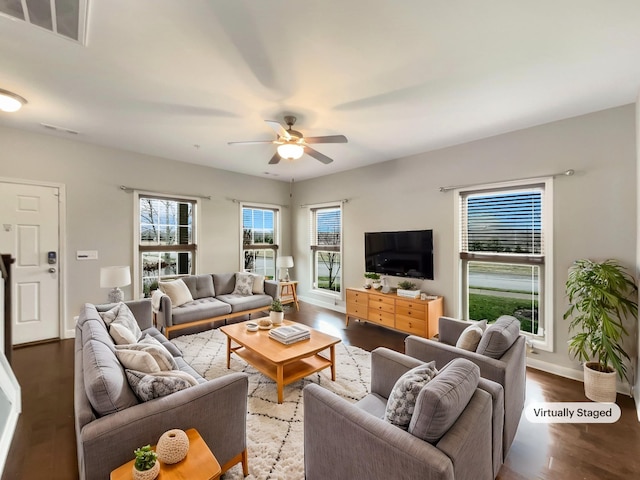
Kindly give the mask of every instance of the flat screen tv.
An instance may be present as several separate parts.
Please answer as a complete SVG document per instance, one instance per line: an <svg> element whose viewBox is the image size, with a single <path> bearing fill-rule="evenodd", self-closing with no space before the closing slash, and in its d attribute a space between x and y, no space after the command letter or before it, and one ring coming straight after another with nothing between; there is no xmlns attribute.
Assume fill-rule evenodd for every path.
<svg viewBox="0 0 640 480"><path fill-rule="evenodd" d="M413 231L379 232L365 232L365 263L367 272L373 272L386 275L426 279L434 279L433 262L433 230L415 230Z"/></svg>

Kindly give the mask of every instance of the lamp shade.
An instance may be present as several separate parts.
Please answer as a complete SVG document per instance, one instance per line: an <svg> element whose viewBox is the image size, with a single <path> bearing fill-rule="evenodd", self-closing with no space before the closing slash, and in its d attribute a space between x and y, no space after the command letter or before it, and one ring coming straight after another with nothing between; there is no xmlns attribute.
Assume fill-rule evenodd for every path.
<svg viewBox="0 0 640 480"><path fill-rule="evenodd" d="M100 273L100 286L103 288L114 288L128 285L131 283L130 266L112 266L110 267L102 267Z"/></svg>
<svg viewBox="0 0 640 480"><path fill-rule="evenodd" d="M294 266L293 256L282 256L277 258L276 264L277 268L290 268Z"/></svg>
<svg viewBox="0 0 640 480"><path fill-rule="evenodd" d="M284 159L291 160L296 160L300 158L304 153L304 149L302 145L294 143L285 143L277 147L277 151L280 156Z"/></svg>

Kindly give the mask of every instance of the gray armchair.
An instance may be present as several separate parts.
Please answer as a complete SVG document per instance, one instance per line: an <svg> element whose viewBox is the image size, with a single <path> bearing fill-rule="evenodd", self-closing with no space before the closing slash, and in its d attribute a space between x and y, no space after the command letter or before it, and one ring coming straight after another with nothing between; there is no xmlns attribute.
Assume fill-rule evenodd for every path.
<svg viewBox="0 0 640 480"><path fill-rule="evenodd" d="M503 445L503 459L505 459L515 436L524 407L526 380L526 362L525 339L523 335L518 335L506 351L498 358L492 358L483 354L461 349L455 346L460 334L473 322L463 321L446 317L439 317L439 342L415 336L408 336L405 341L405 354L423 361L436 361L436 367L440 368L455 358L465 358L479 366L481 377L498 383L504 387L504 422Z"/></svg>
<svg viewBox="0 0 640 480"><path fill-rule="evenodd" d="M306 480L324 480L328 478L405 479L458 479L489 480L495 477L493 460L501 451L501 435L493 432L502 432L502 387L492 382L480 379L478 367L465 360L457 360L446 367L421 390L412 418L412 426L406 431L383 420L387 400L398 378L407 371L424 363L400 353L380 347L371 353L371 393L354 405L314 383L304 387L304 454ZM429 415L434 417L427 422L430 428L439 424L445 432L433 432L438 438L430 442L419 438L417 424ZM424 399L423 392L431 385L436 392L444 385L447 393L435 404ZM452 424L449 429L437 420L443 413ZM494 404L498 405L496 418L492 417ZM479 382L483 383L492 393L480 388ZM418 420L413 428L417 414Z"/></svg>

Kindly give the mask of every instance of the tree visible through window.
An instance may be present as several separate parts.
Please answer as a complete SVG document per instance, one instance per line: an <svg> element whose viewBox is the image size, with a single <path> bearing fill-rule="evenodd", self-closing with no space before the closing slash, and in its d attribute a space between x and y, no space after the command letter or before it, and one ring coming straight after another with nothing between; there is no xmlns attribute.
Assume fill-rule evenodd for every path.
<svg viewBox="0 0 640 480"><path fill-rule="evenodd" d="M341 240L342 226L340 205L318 208L311 208L311 238L310 243L313 261L313 282L314 288L334 293L341 293Z"/></svg>
<svg viewBox="0 0 640 480"><path fill-rule="evenodd" d="M167 198L146 196L139 196L139 238L138 249L140 257L142 288L145 296L149 296L151 291L161 280L194 273L196 246L194 234L194 219L195 201L179 200Z"/></svg>
<svg viewBox="0 0 640 480"><path fill-rule="evenodd" d="M520 320L522 331L534 336L543 337L546 329L544 312L545 298L545 261L549 241L545 229L545 183L511 188L484 190L460 193L460 261L463 284L462 297L463 312L469 318L477 320L486 319L492 322L502 315L512 315Z"/></svg>
<svg viewBox="0 0 640 480"><path fill-rule="evenodd" d="M278 210L273 208L267 208L247 206L242 206L242 258L244 269L256 273L275 278L276 272L275 262L276 252L278 248L277 238L278 218Z"/></svg>

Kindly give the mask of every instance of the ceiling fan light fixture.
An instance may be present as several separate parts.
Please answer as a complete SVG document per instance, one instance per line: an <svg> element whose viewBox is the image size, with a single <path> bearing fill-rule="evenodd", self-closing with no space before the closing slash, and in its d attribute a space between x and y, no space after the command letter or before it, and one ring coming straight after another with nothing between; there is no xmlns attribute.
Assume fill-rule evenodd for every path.
<svg viewBox="0 0 640 480"><path fill-rule="evenodd" d="M27 101L22 97L18 95L8 91L0 89L0 110L6 112L15 112L19 110Z"/></svg>
<svg viewBox="0 0 640 480"><path fill-rule="evenodd" d="M277 146L277 151L281 158L288 160L296 160L302 157L304 153L304 148L302 145L295 143L285 143Z"/></svg>

